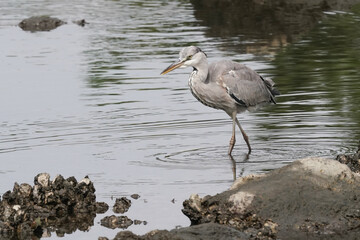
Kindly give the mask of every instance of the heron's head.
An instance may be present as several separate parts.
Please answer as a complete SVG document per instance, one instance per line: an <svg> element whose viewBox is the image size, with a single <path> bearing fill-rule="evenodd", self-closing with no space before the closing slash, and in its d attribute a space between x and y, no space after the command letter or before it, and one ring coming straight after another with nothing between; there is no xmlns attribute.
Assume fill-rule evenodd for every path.
<svg viewBox="0 0 360 240"><path fill-rule="evenodd" d="M161 74L162 75L163 75L176 69L179 68L189 67L190 66L196 68L196 66L202 62L206 58L206 54L198 47L193 46L189 46L182 49L179 54L179 61L176 62L167 67Z"/></svg>

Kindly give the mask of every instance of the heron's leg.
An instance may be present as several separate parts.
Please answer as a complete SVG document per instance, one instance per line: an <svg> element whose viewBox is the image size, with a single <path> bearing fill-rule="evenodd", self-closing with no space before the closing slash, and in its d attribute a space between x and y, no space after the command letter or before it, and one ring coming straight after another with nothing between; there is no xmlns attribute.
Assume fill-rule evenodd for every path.
<svg viewBox="0 0 360 240"><path fill-rule="evenodd" d="M235 135L235 131L236 121L235 123L236 115L235 118L233 117L232 133L232 137L231 137L228 151L228 155L231 155L233 149L236 141Z"/></svg>
<svg viewBox="0 0 360 240"><path fill-rule="evenodd" d="M252 153L251 152L251 147L249 141L249 139L247 135L241 126L237 118L235 117L236 124L237 124L241 132L246 143L248 147L248 154Z"/></svg>
<svg viewBox="0 0 360 240"><path fill-rule="evenodd" d="M233 168L232 166L233 179L235 182L236 178L236 162L232 156L233 155L229 155L230 161L231 159L232 164Z"/></svg>

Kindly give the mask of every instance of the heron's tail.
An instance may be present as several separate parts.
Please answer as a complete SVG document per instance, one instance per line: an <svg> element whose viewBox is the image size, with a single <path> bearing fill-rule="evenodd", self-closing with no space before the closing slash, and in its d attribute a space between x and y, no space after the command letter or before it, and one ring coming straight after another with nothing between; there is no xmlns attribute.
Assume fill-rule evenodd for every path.
<svg viewBox="0 0 360 240"><path fill-rule="evenodd" d="M280 92L273 86L275 86L275 82L271 79L270 78L267 78L263 79L267 87L270 91L273 96L280 95Z"/></svg>
<svg viewBox="0 0 360 240"><path fill-rule="evenodd" d="M280 95L280 92L273 86L275 86L275 82L270 78L264 78L260 76L261 78L264 82L266 86L270 92L272 96L271 97L271 103L272 101L275 105L276 104L275 97L275 96Z"/></svg>

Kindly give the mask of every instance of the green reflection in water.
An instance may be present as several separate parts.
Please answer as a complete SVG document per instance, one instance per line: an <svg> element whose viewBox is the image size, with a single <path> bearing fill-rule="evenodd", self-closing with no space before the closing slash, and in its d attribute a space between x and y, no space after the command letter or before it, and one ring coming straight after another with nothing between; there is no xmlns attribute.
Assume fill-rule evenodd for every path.
<svg viewBox="0 0 360 240"><path fill-rule="evenodd" d="M297 104L288 104L286 111L291 112L304 111L309 112L316 111L325 113L330 116L346 118L348 122L356 125L356 129L360 129L360 57L360 4L351 13L330 15L326 18L311 31L307 36L297 43L288 46L280 51L273 62L274 68L269 71L273 76L281 91L284 96L278 101L287 102L292 102ZM273 108L272 111L284 112L284 108ZM359 131L355 131L354 138L360 139Z"/></svg>

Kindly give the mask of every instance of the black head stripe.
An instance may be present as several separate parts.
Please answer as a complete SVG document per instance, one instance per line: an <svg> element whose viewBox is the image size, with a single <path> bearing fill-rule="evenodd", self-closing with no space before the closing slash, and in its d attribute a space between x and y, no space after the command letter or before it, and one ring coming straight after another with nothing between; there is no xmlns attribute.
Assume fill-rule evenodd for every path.
<svg viewBox="0 0 360 240"><path fill-rule="evenodd" d="M204 53L207 58L207 54L204 52L198 47L196 47L196 51L197 49L196 53L200 52Z"/></svg>

